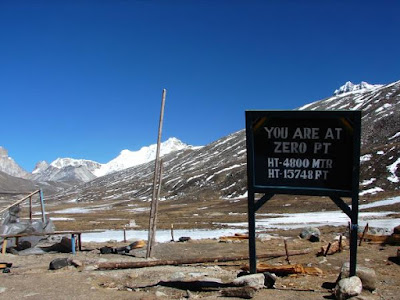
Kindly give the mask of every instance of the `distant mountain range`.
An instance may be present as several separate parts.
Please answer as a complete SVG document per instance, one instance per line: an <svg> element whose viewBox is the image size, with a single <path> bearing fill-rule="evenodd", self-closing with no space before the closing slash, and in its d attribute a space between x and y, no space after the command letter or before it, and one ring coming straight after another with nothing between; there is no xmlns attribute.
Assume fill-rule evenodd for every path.
<svg viewBox="0 0 400 300"><path fill-rule="evenodd" d="M69 158L58 158L49 164L45 161L41 161L37 163L35 168L31 174L22 169L12 158L8 156L8 151L0 146L0 170L6 174L12 176L22 178L33 181L33 187L39 183L50 182L62 182L67 185L77 185L94 179L98 177L113 173L127 168L145 163L154 160L156 155L156 149L157 145L154 144L146 147L142 147L139 151L122 150L119 156L107 163L103 164L90 160ZM174 151L185 149L192 149L196 147L185 144L176 138L170 138L161 144L160 156L163 156ZM13 183L8 188L8 190L13 190Z"/></svg>
<svg viewBox="0 0 400 300"><path fill-rule="evenodd" d="M298 110L362 110L362 118L360 196L399 192L400 166L400 80L386 85L373 85L363 82L359 84L347 83L335 91L333 96L303 106ZM241 130L203 147L189 146L176 139L171 139L165 142L164 159L163 186L161 195L163 200L184 199L188 201L220 198L232 200L247 196L245 131ZM51 197L58 200L94 201L98 199L135 199L147 202L151 197L154 166L154 158L155 144L134 152L123 150L119 156L106 164L99 164L95 162L70 159L59 159L47 166L43 163L39 165L32 176L38 180L56 180L65 182L74 179L77 184L72 188L67 188Z"/></svg>

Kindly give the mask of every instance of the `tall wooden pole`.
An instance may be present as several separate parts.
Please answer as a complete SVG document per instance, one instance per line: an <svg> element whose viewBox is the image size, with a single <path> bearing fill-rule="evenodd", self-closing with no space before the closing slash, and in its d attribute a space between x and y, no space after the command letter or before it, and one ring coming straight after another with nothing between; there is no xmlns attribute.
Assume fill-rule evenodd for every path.
<svg viewBox="0 0 400 300"><path fill-rule="evenodd" d="M160 169L158 173L159 175L158 179L158 183L157 194L155 199L153 224L151 225L153 226L152 231L153 235L152 236L150 252L150 256L151 256L153 247L155 243L155 236L157 224L158 209L158 205L160 197L162 183L163 165L163 160L160 160Z"/></svg>
<svg viewBox="0 0 400 300"><path fill-rule="evenodd" d="M154 241L154 237L155 233L153 231L155 219L156 208L157 202L156 204L157 190L157 181L159 177L159 163L160 149L162 130L163 120L164 116L164 112L166 93L166 89L163 89L162 96L161 108L159 124L158 135L156 155L155 164L153 184L153 190L151 207L149 221L148 241L147 245L146 258L150 257L152 253L152 241Z"/></svg>

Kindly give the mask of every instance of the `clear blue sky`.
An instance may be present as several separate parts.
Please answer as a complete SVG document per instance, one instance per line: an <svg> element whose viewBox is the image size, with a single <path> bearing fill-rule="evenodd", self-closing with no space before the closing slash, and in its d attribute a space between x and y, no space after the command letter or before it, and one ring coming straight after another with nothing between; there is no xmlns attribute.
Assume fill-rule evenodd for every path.
<svg viewBox="0 0 400 300"><path fill-rule="evenodd" d="M0 143L21 166L30 172L38 160L52 161L58 157L86 158L106 163L124 149L137 150L142 146L156 143L162 88L167 89L163 139L174 136L189 144L204 145L245 127L244 114L245 109L291 109L329 96L346 81L377 83L389 83L400 79L400 1L297 1L173 0L69 1L1 0L0 5Z"/></svg>

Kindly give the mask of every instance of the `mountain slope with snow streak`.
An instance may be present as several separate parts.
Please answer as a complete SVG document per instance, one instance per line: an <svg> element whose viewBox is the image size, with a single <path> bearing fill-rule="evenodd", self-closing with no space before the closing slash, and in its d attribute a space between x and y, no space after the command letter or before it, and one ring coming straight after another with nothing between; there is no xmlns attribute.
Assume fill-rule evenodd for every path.
<svg viewBox="0 0 400 300"><path fill-rule="evenodd" d="M335 96L303 106L300 110L346 110L359 109L363 110L362 125L362 132L360 190L362 196L385 192L399 192L400 164L399 160L400 130L400 81L383 86L359 90ZM161 198L165 200L184 199L188 201L197 201L201 199L236 199L246 197L247 187L245 130L241 130L201 148L186 148L164 156L164 168ZM135 199L143 201L150 201L152 192L153 182L154 160L150 162L136 166L95 179L77 188L66 191L57 195L56 199L75 199L79 201L94 201L100 198L105 199Z"/></svg>
<svg viewBox="0 0 400 300"><path fill-rule="evenodd" d="M400 80L392 83L344 93L300 107L299 110L362 110L361 159L361 183L366 181L366 184L360 186L363 195L372 194L384 191L397 191L400 189L398 183L400 175L400 166L399 162L400 152Z"/></svg>
<svg viewBox="0 0 400 300"><path fill-rule="evenodd" d="M186 148L163 156L163 180L161 198L168 200L183 198L189 200L197 200L201 198L225 197L232 198L242 195L247 190L246 181L246 158L244 129L201 148ZM68 190L57 195L56 199L76 199L80 201L93 201L99 198L126 199L138 199L144 201L149 201L152 193L154 170L154 160L153 161L100 177L73 189ZM230 185L230 189L223 189Z"/></svg>

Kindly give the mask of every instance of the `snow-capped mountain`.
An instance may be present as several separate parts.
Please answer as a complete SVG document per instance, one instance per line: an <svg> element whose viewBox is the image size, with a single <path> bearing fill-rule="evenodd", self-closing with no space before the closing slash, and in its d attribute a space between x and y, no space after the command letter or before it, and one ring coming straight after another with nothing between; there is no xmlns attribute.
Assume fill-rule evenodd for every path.
<svg viewBox="0 0 400 300"><path fill-rule="evenodd" d="M65 158L58 158L49 165L46 163L38 163L36 168L32 173L32 178L37 181L57 181L72 182L79 183L89 181L97 177L92 173L101 167L101 164L90 160L79 159Z"/></svg>
<svg viewBox="0 0 400 300"><path fill-rule="evenodd" d="M9 175L22 178L29 178L29 173L22 168L9 156L8 155L8 151L4 148L0 146L0 171L1 171Z"/></svg>
<svg viewBox="0 0 400 300"><path fill-rule="evenodd" d="M360 189L360 195L365 196L385 192L393 193L399 191L400 171L400 81L379 87L368 88L341 94L303 106L299 110L354 110L359 109L363 111L362 124L362 131ZM201 201L203 199L214 199L219 198L232 200L246 196L247 184L245 131L242 130L220 139L199 149L183 149L164 156L163 184L160 198L167 200ZM53 199L62 200L94 201L98 199L126 199L142 201L150 201L152 192L154 168L153 161L95 179L74 189L67 190L57 195Z"/></svg>
<svg viewBox="0 0 400 300"><path fill-rule="evenodd" d="M298 109L301 110L362 110L361 161L361 195L371 194L379 192L399 190L400 164L400 80L399 81L389 84L342 94L306 105Z"/></svg>
<svg viewBox="0 0 400 300"><path fill-rule="evenodd" d="M67 158L58 158L45 168L43 163L32 172L34 180L49 181L66 181L87 182L101 176L126 169L127 168L145 163L155 159L157 145L154 144L149 146L143 147L139 151L122 150L119 156L118 156L106 164L102 164L91 160ZM166 141L161 143L160 156L179 150L193 148L193 146L190 146L182 142L176 138L170 138Z"/></svg>
<svg viewBox="0 0 400 300"><path fill-rule="evenodd" d="M35 166L34 171L33 169L32 174L40 173L44 171L45 169L49 167L49 164L45 161L42 161L38 162Z"/></svg>
<svg viewBox="0 0 400 300"><path fill-rule="evenodd" d="M143 147L139 151L122 150L119 156L118 156L109 162L105 164L101 165L101 167L94 171L94 175L98 177L128 168L151 161L155 159L157 146L156 143L152 145ZM160 156L163 156L167 154L179 150L193 148L176 138L172 137L167 140L161 144L160 152Z"/></svg>
<svg viewBox="0 0 400 300"><path fill-rule="evenodd" d="M353 84L352 82L348 81L345 84L338 89L335 90L334 93L335 96L346 93L359 91L372 90L378 88L383 86L381 85L373 85L363 81L359 84Z"/></svg>

